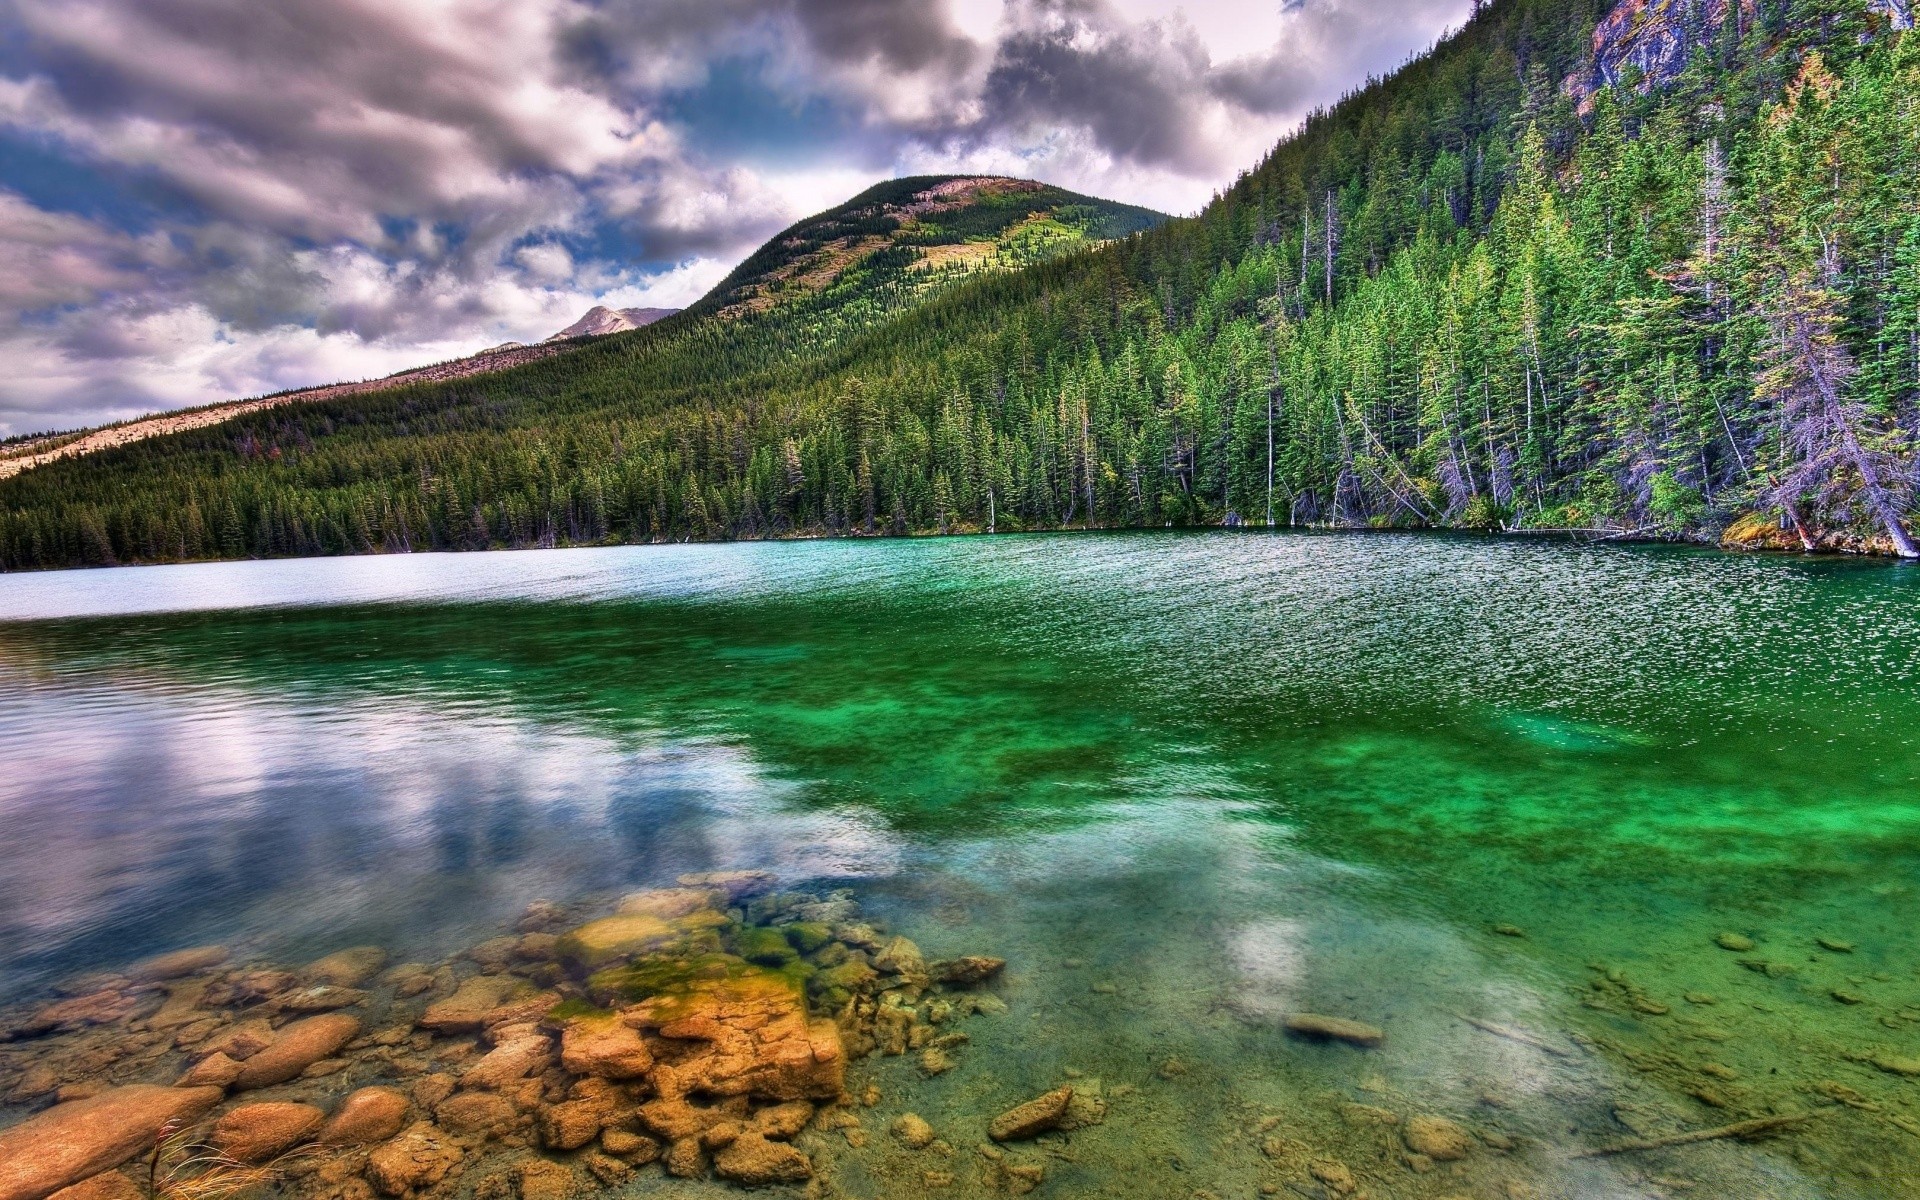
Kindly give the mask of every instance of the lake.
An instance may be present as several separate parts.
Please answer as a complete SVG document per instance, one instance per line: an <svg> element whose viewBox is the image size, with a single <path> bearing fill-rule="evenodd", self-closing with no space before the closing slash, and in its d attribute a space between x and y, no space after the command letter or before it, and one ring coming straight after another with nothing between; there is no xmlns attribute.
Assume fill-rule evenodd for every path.
<svg viewBox="0 0 1920 1200"><path fill-rule="evenodd" d="M689 873L759 869L935 956L1005 958L941 1072L909 1053L859 1057L847 1071L868 1138L820 1119L796 1140L835 1195L1146 1196L1920 1196L1920 574L1888 564L1446 536L1172 532L694 546L217 564L0 577L0 994L17 1018L0 1056L1 1124L24 1118L51 1097L22 1083L35 1066L166 1083L195 1059L131 1016L141 1053L86 1059L116 1025L32 1029L26 1015L162 951L220 942L236 963L297 965L357 945L433 969L506 933L536 899L587 917ZM985 1137L987 1117L1063 1084L1100 1099L1100 1120L998 1148ZM480 1138L443 1190L487 1196L487 1163L526 1156L526 1138ZM727 1185L667 1177L656 1165L622 1175L607 1194L720 1195ZM389 1069L368 1060L290 1085L320 1105ZM1375 1047L1287 1031L1299 1013L1356 1020L1384 1034ZM1779 1116L1753 1137L1623 1148ZM910 1110L943 1139L920 1150L885 1132Z"/></svg>

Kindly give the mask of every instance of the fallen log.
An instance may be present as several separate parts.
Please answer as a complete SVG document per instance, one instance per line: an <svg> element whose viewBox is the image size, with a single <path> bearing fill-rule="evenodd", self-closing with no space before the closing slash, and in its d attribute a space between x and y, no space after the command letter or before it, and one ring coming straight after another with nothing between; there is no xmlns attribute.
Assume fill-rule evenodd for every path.
<svg viewBox="0 0 1920 1200"><path fill-rule="evenodd" d="M1618 1154L1667 1148L1725 1139L1750 1140L1804 1123L1817 1113L1800 1113L1753 1119L1719 1127L1647 1139L1636 1139L1581 1151L1571 1156L1577 1159L1595 1158Z"/></svg>

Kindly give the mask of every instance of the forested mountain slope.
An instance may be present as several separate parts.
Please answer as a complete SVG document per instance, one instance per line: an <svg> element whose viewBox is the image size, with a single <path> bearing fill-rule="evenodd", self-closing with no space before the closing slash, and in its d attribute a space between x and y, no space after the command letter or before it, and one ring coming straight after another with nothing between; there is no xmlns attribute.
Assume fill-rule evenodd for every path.
<svg viewBox="0 0 1920 1200"><path fill-rule="evenodd" d="M1256 521L1602 530L1680 536L1757 538L1906 551L1920 367L1920 58L1905 10L1857 0L1775 0L1697 5L1661 0L1496 0L1430 53L1317 116L1196 217L1019 270L986 273L841 325L831 288L801 288L783 303L726 287L689 314L511 373L274 413L32 472L0 485L0 562L12 566L259 554L862 532ZM804 258L851 231L786 248ZM766 305L726 323L713 312Z"/></svg>

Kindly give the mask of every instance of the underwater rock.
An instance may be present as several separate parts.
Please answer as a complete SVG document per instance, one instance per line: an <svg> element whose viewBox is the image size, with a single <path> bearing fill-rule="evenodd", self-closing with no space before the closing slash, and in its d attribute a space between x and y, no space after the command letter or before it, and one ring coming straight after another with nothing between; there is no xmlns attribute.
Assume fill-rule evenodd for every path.
<svg viewBox="0 0 1920 1200"><path fill-rule="evenodd" d="M639 915L655 917L665 922L712 910L724 900L724 894L707 889L685 888L651 889L628 894L622 898L617 907L617 914L625 916Z"/></svg>
<svg viewBox="0 0 1920 1200"><path fill-rule="evenodd" d="M50 1196L47 1200L147 1200L144 1189L120 1171L108 1171L61 1189Z"/></svg>
<svg viewBox="0 0 1920 1200"><path fill-rule="evenodd" d="M552 1042L544 1034L529 1032L502 1041L459 1077L460 1087L493 1090L503 1089L546 1069L551 1060Z"/></svg>
<svg viewBox="0 0 1920 1200"><path fill-rule="evenodd" d="M372 1086L356 1090L345 1098L316 1137L319 1142L330 1145L354 1145L383 1141L394 1136L404 1127L409 1104L406 1096L391 1087Z"/></svg>
<svg viewBox="0 0 1920 1200"><path fill-rule="evenodd" d="M301 972L307 979L344 988L354 988L375 976L387 962L388 956L385 950L376 946L361 946L341 950L325 956L309 964Z"/></svg>
<svg viewBox="0 0 1920 1200"><path fill-rule="evenodd" d="M670 1143L689 1138L697 1138L715 1125L730 1118L732 1114L719 1109L697 1107L681 1098L663 1098L646 1102L639 1107L639 1120L649 1131Z"/></svg>
<svg viewBox="0 0 1920 1200"><path fill-rule="evenodd" d="M696 1178L705 1176L707 1165L706 1152L698 1138L689 1137L677 1140L671 1143L662 1158L663 1167L668 1175L679 1178Z"/></svg>
<svg viewBox="0 0 1920 1200"><path fill-rule="evenodd" d="M285 1082L296 1077L315 1063L330 1056L358 1035L362 1025L356 1017L336 1013L312 1017L293 1022L280 1030L271 1043L246 1059L231 1086L239 1090L249 1090Z"/></svg>
<svg viewBox="0 0 1920 1200"><path fill-rule="evenodd" d="M418 1022L421 1028L440 1033L467 1033L479 1031L497 1010L534 994L534 989L526 981L510 976L479 975L468 979L461 983L452 995L429 1006Z"/></svg>
<svg viewBox="0 0 1920 1200"><path fill-rule="evenodd" d="M936 1135L931 1125L924 1119L913 1113L907 1113L896 1119L889 1127L890 1133L905 1146L913 1150L925 1149L936 1140Z"/></svg>
<svg viewBox="0 0 1920 1200"><path fill-rule="evenodd" d="M161 1130L171 1122L192 1122L217 1105L222 1094L218 1088L174 1088L150 1085L132 1085L109 1089L91 1098L62 1104L0 1131L0 1200L38 1200L58 1190L115 1167L152 1146Z"/></svg>
<svg viewBox="0 0 1920 1200"><path fill-rule="evenodd" d="M756 1132L748 1131L717 1151L713 1160L716 1173L728 1180L750 1186L802 1182L812 1176L812 1164L808 1157L790 1145L770 1140Z"/></svg>
<svg viewBox="0 0 1920 1200"><path fill-rule="evenodd" d="M200 1007L209 986L209 980L203 978L181 980L167 985L166 997L159 1009L147 1018L147 1024L150 1029L162 1030L177 1029L212 1016Z"/></svg>
<svg viewBox="0 0 1920 1200"><path fill-rule="evenodd" d="M136 995L115 990L105 990L55 1001L40 1008L27 1022L26 1029L29 1033L42 1033L116 1023L130 1018L140 1008L140 998Z"/></svg>
<svg viewBox="0 0 1920 1200"><path fill-rule="evenodd" d="M912 976L925 975L926 967L924 957L916 943L903 936L896 936L883 945L873 958L873 966L882 973Z"/></svg>
<svg viewBox="0 0 1920 1200"><path fill-rule="evenodd" d="M514 1172L521 1200L566 1200L573 1195L578 1183L574 1172L560 1163L541 1159L529 1159L519 1164Z"/></svg>
<svg viewBox="0 0 1920 1200"><path fill-rule="evenodd" d="M498 1136L510 1130L517 1122L517 1111L507 1098L495 1092L460 1092L434 1107L435 1122L448 1132L460 1137L483 1138Z"/></svg>
<svg viewBox="0 0 1920 1200"><path fill-rule="evenodd" d="M653 1066L653 1055L639 1031L612 1014L569 1017L562 1031L561 1065L570 1073L612 1079L628 1079L642 1077Z"/></svg>
<svg viewBox="0 0 1920 1200"><path fill-rule="evenodd" d="M1747 936L1729 931L1718 934L1714 940L1721 948L1735 952L1747 952L1755 949L1755 942Z"/></svg>
<svg viewBox="0 0 1920 1200"><path fill-rule="evenodd" d="M608 1104L597 1099L574 1099L540 1108L537 1122L542 1144L550 1149L565 1151L575 1150L585 1146L600 1135L613 1108Z"/></svg>
<svg viewBox="0 0 1920 1200"><path fill-rule="evenodd" d="M705 1044L692 1048L670 1068L656 1067L652 1077L662 1095L701 1092L722 1096L750 1095L767 1100L832 1099L844 1089L846 1057L835 1023L824 1018L810 1019L800 994L787 977L770 971L752 971L727 978L691 981L686 991L652 998L626 1011L626 1019L637 1027L654 1029L664 1039Z"/></svg>
<svg viewBox="0 0 1920 1200"><path fill-rule="evenodd" d="M287 1013L309 1013L328 1012L357 1005L367 1000L367 993L357 989L325 984L319 984L272 997L272 1006Z"/></svg>
<svg viewBox="0 0 1920 1200"><path fill-rule="evenodd" d="M988 1127L989 1137L998 1142L1030 1139L1057 1127L1066 1115L1073 1096L1073 1087L1063 1086L1006 1111L993 1118Z"/></svg>
<svg viewBox="0 0 1920 1200"><path fill-rule="evenodd" d="M604 1152L640 1165L651 1163L659 1158L663 1149L661 1143L652 1137L622 1129L606 1129L601 1133L600 1144Z"/></svg>
<svg viewBox="0 0 1920 1200"><path fill-rule="evenodd" d="M760 870L733 870L680 875L676 881L683 887L723 891L729 904L769 892L778 882L778 877L771 872Z"/></svg>
<svg viewBox="0 0 1920 1200"><path fill-rule="evenodd" d="M207 945L178 950L154 956L141 961L128 968L127 975L135 981L148 982L168 980L189 975L221 965L229 958L229 951L225 946Z"/></svg>
<svg viewBox="0 0 1920 1200"><path fill-rule="evenodd" d="M822 949L831 941L831 929L824 923L800 921L781 927L785 937L794 948L803 954L811 954Z"/></svg>
<svg viewBox="0 0 1920 1200"><path fill-rule="evenodd" d="M219 1051L201 1060L174 1082L176 1087L191 1087L212 1086L224 1089L232 1085L242 1072L244 1065Z"/></svg>
<svg viewBox="0 0 1920 1200"><path fill-rule="evenodd" d="M313 1105L285 1102L260 1102L241 1105L225 1113L215 1123L207 1141L214 1149L236 1161L247 1164L264 1164L312 1136L325 1123L325 1113Z"/></svg>
<svg viewBox="0 0 1920 1200"><path fill-rule="evenodd" d="M374 1148L367 1158L366 1177L380 1193L390 1197L401 1197L413 1190L439 1183L461 1160L462 1152L449 1136L431 1123L420 1121L395 1138Z"/></svg>
<svg viewBox="0 0 1920 1200"><path fill-rule="evenodd" d="M1351 1170L1345 1163L1335 1159L1322 1159L1310 1163L1308 1169L1313 1178L1323 1184L1332 1196L1351 1196L1357 1189L1357 1182Z"/></svg>
<svg viewBox="0 0 1920 1200"><path fill-rule="evenodd" d="M947 960L935 961L929 968L929 972L934 981L955 986L975 986L997 975L1007 965L1004 959L979 955L970 955Z"/></svg>
<svg viewBox="0 0 1920 1200"><path fill-rule="evenodd" d="M922 1052L919 1059L920 1070L931 1078L951 1070L957 1065L945 1048L938 1046L930 1046Z"/></svg>
<svg viewBox="0 0 1920 1200"><path fill-rule="evenodd" d="M1454 1161L1465 1158L1475 1145L1471 1134L1460 1124L1442 1116L1421 1114L1409 1118L1403 1133L1403 1140L1409 1150L1437 1161Z"/></svg>
<svg viewBox="0 0 1920 1200"><path fill-rule="evenodd" d="M561 938L556 947L557 955L583 971L592 971L674 942L678 935L674 926L658 916L644 913L626 913L599 919L578 927Z"/></svg>
<svg viewBox="0 0 1920 1200"><path fill-rule="evenodd" d="M797 958L799 953L780 930L762 927L750 927L739 930L734 940L737 953L749 962L764 966L781 967Z"/></svg>
<svg viewBox="0 0 1920 1200"><path fill-rule="evenodd" d="M536 899L530 903L516 923L516 930L523 933L536 932L550 932L564 924L567 919L566 911L559 905L547 899Z"/></svg>
<svg viewBox="0 0 1920 1200"><path fill-rule="evenodd" d="M748 1129L772 1140L788 1140L798 1135L812 1119L815 1109L811 1101L799 1100L768 1106L754 1113Z"/></svg>
<svg viewBox="0 0 1920 1200"><path fill-rule="evenodd" d="M1354 1020L1309 1013L1294 1013L1283 1019L1283 1027L1289 1032L1312 1039L1341 1041L1363 1047L1378 1047L1384 1040L1384 1032L1378 1027Z"/></svg>

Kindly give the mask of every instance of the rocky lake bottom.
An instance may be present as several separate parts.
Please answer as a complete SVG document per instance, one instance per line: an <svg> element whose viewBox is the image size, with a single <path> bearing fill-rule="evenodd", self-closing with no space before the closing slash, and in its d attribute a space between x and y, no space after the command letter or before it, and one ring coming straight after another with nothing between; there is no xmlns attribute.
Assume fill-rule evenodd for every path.
<svg viewBox="0 0 1920 1200"><path fill-rule="evenodd" d="M0 849L0 1199L589 1200L597 1196L1106 1197L1518 1200L1527 1197L1920 1197L1920 978L1914 605L1904 571L1674 553L1421 540L1220 537L1020 538L955 545L731 547L97 572L77 591L50 577L0 580L0 817L14 833Z"/></svg>

